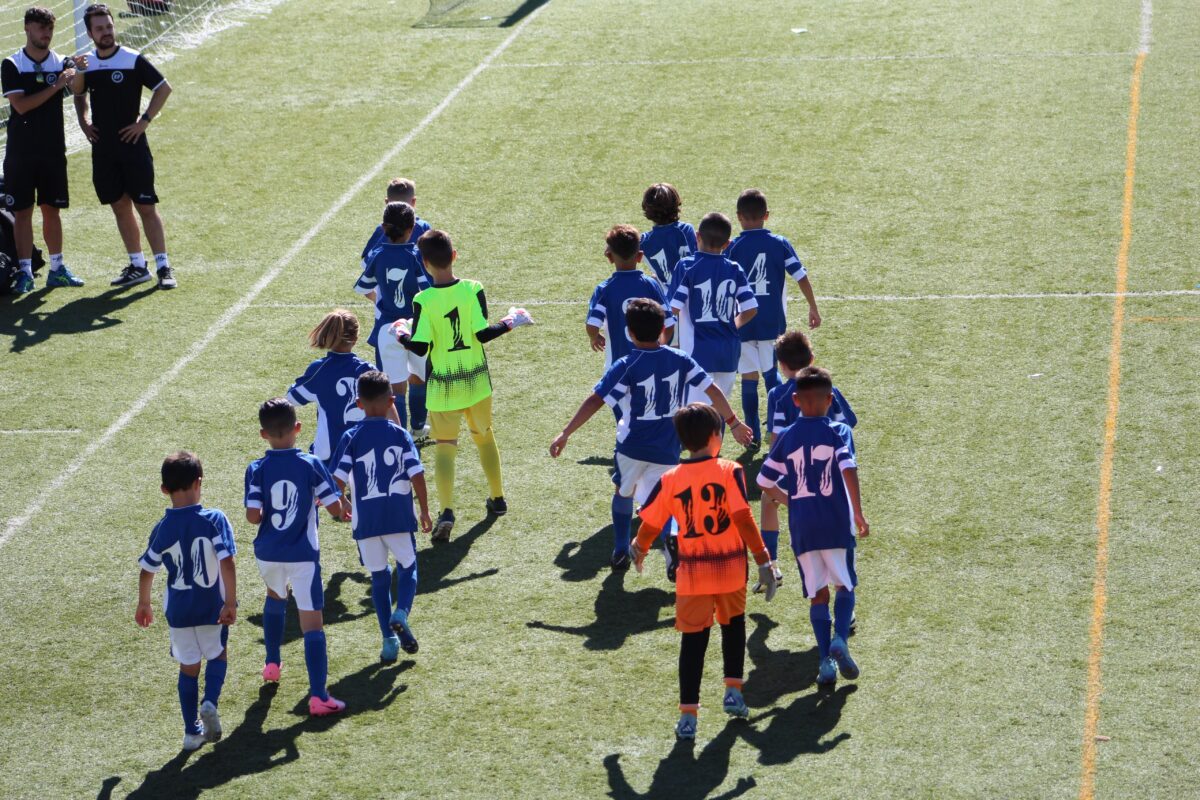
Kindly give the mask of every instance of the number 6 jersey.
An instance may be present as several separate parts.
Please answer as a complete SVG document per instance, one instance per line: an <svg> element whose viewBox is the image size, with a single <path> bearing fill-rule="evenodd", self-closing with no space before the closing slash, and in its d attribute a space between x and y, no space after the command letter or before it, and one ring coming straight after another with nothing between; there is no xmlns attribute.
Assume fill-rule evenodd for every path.
<svg viewBox="0 0 1200 800"><path fill-rule="evenodd" d="M164 614L170 628L184 628L217 624L220 611L224 604L225 588L220 574L219 561L232 557L236 552L231 525L223 512L196 504L178 508L169 508L152 532L148 546L138 563L144 571L156 573L166 566L168 580L164 600Z"/></svg>

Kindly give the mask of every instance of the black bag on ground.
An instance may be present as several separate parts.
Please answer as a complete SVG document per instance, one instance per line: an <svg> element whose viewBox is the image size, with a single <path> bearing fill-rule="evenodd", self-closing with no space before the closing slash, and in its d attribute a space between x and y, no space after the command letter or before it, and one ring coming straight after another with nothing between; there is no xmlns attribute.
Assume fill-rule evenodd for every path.
<svg viewBox="0 0 1200 800"><path fill-rule="evenodd" d="M5 190L3 175L0 175L0 295L11 294L14 288L19 264L16 251L14 231L15 219L8 204L8 196ZM44 266L45 262L42 252L35 246L32 252L32 268L35 275Z"/></svg>

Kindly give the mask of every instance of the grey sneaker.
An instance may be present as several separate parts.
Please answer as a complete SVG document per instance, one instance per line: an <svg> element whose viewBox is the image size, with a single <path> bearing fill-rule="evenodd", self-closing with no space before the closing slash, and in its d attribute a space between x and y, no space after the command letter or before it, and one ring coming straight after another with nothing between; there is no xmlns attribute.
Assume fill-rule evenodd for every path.
<svg viewBox="0 0 1200 800"><path fill-rule="evenodd" d="M697 731L697 718L695 714L685 712L681 714L675 730L677 738L682 739L695 740Z"/></svg>
<svg viewBox="0 0 1200 800"><path fill-rule="evenodd" d="M211 701L204 701L199 708L199 714L203 727L203 739L207 742L214 743L218 741L222 738L223 732L217 708Z"/></svg>
<svg viewBox="0 0 1200 800"><path fill-rule="evenodd" d="M435 542L448 542L455 522L454 512L450 509L444 509L437 519L430 539Z"/></svg>
<svg viewBox="0 0 1200 800"><path fill-rule="evenodd" d="M157 269L158 289L171 289L176 288L177 284L173 269L170 266Z"/></svg>
<svg viewBox="0 0 1200 800"><path fill-rule="evenodd" d="M183 750L188 751L193 751L201 747L206 742L205 732L202 728L199 733L185 733L182 745Z"/></svg>
<svg viewBox="0 0 1200 800"><path fill-rule="evenodd" d="M143 283L152 280L148 268L142 267L136 267L131 263L122 270L118 277L110 282L110 286L123 287L129 287Z"/></svg>
<svg viewBox="0 0 1200 800"><path fill-rule="evenodd" d="M731 716L745 719L749 716L750 710L746 704L740 689L731 686L726 689L723 701L723 708L725 713Z"/></svg>

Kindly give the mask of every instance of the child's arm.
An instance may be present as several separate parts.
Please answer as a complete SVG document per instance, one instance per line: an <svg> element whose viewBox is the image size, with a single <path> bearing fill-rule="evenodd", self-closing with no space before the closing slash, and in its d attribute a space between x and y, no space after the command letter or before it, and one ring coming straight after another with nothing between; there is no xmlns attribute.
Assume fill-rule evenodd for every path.
<svg viewBox="0 0 1200 800"><path fill-rule="evenodd" d="M139 597L134 621L143 628L147 627L153 622L153 616L150 593L155 573L142 569L139 576Z"/></svg>
<svg viewBox="0 0 1200 800"><path fill-rule="evenodd" d="M860 489L856 466L842 469L843 479L850 497L856 527L860 538L866 538L869 534L869 526L868 522L863 514L861 506Z"/></svg>
<svg viewBox="0 0 1200 800"><path fill-rule="evenodd" d="M757 314L758 310L757 307L753 307L740 312L735 317L735 327L739 329L750 322Z"/></svg>
<svg viewBox="0 0 1200 800"><path fill-rule="evenodd" d="M349 504L344 503L343 499L339 496L331 502L322 504L333 519L344 521L349 520L350 516L350 511Z"/></svg>
<svg viewBox="0 0 1200 800"><path fill-rule="evenodd" d="M788 501L788 495L776 485L772 485L764 487L759 484L764 498L768 498L777 505L787 505Z"/></svg>
<svg viewBox="0 0 1200 800"><path fill-rule="evenodd" d="M590 340L592 351L601 352L605 350L606 341L598 326L588 323L585 327L588 336Z"/></svg>
<svg viewBox="0 0 1200 800"><path fill-rule="evenodd" d="M661 535L661 527L652 525L642 519L631 549L635 567L638 573L642 573L644 560L652 544Z"/></svg>
<svg viewBox="0 0 1200 800"><path fill-rule="evenodd" d="M237 598L236 571L233 556L222 559L219 563L220 572L225 591L225 602L218 619L218 624L227 625L235 624L238 604Z"/></svg>
<svg viewBox="0 0 1200 800"><path fill-rule="evenodd" d="M806 300L809 309L808 320L810 328L814 329L820 326L822 320L818 311L816 298L807 275L798 280L798 285Z"/></svg>
<svg viewBox="0 0 1200 800"><path fill-rule="evenodd" d="M246 508L246 518L248 523L255 525L259 525L262 520L262 512L261 508Z"/></svg>
<svg viewBox="0 0 1200 800"><path fill-rule="evenodd" d="M419 473L410 477L410 481L420 509L420 524L422 532L428 533L433 530L433 522L429 511L427 485L425 478L424 473Z"/></svg>
<svg viewBox="0 0 1200 800"><path fill-rule="evenodd" d="M581 427L601 408L605 405L604 400L597 393L592 393L582 403L576 413L559 436L555 438L550 447L550 455L556 458L563 452L570 436Z"/></svg>
<svg viewBox="0 0 1200 800"><path fill-rule="evenodd" d="M714 407L730 427L730 431L734 436L735 440L744 445L749 444L753 439L753 431L737 418L721 389L713 382L705 390Z"/></svg>

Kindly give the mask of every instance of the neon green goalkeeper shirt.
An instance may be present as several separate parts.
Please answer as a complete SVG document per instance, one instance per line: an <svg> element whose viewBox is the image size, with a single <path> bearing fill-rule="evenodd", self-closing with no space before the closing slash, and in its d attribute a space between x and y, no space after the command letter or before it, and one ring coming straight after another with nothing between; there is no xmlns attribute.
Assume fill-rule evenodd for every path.
<svg viewBox="0 0 1200 800"><path fill-rule="evenodd" d="M427 288L414 297L416 323L410 341L428 344L429 371L426 404L429 411L449 411L465 409L492 395L492 387L485 352L476 335L488 327L482 299L483 287L478 281L459 279L452 284Z"/></svg>

